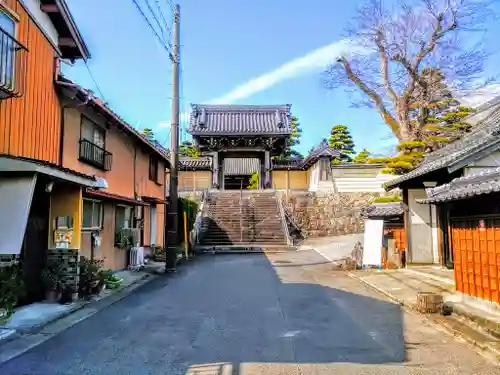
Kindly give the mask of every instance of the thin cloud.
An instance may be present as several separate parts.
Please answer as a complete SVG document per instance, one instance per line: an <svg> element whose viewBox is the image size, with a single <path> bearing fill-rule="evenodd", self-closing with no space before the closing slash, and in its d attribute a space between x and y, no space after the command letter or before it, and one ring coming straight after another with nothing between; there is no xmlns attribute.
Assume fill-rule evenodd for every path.
<svg viewBox="0 0 500 375"><path fill-rule="evenodd" d="M464 104L473 107L477 107L484 104L500 95L500 84L496 83L492 83L468 92L462 92L456 93L457 98Z"/></svg>
<svg viewBox="0 0 500 375"><path fill-rule="evenodd" d="M282 65L276 69L252 79L221 96L209 101L210 104L231 104L239 100L247 98L255 94L266 90L286 80L320 69L324 68L340 55L350 49L347 41L341 40L315 50Z"/></svg>
<svg viewBox="0 0 500 375"><path fill-rule="evenodd" d="M340 40L312 51L298 58L292 60L269 72L249 80L223 95L208 101L209 104L232 104L237 101L248 98L253 95L266 90L280 83L295 77L305 74L323 69L332 62L340 55L354 50L347 40ZM181 113L181 122L189 120L189 113ZM164 128L170 127L170 122L164 122L158 125Z"/></svg>

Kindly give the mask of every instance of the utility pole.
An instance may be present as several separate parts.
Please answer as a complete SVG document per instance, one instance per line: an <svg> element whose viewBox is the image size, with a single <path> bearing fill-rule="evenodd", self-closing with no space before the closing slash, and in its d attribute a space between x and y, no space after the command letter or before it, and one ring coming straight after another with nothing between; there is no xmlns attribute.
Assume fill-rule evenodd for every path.
<svg viewBox="0 0 500 375"><path fill-rule="evenodd" d="M165 247L167 258L166 269L172 268L171 263L169 266L169 256L172 252L167 251L169 247L174 248L179 244L178 233L178 171L179 149L179 106L180 54L180 7L177 3L174 9L173 42L171 58L172 64L172 105L171 128L170 166L169 191L169 201L166 227L167 228Z"/></svg>

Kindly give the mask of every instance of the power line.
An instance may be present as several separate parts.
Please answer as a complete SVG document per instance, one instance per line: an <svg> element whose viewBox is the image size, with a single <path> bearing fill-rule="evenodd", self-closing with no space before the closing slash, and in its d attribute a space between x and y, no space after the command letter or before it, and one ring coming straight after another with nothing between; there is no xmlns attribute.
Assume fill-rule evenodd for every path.
<svg viewBox="0 0 500 375"><path fill-rule="evenodd" d="M175 6L172 0L167 0L167 4L169 5L172 12L174 12Z"/></svg>
<svg viewBox="0 0 500 375"><path fill-rule="evenodd" d="M165 40L165 33L163 27L155 13L149 1L150 0L145 0L146 5L148 9L159 28L160 32L162 35L162 41L168 45L168 40Z"/></svg>
<svg viewBox="0 0 500 375"><path fill-rule="evenodd" d="M105 98L93 74L92 73L90 68L86 60L84 60L84 63L89 74L92 80L100 95L102 100L105 102L106 102Z"/></svg>
<svg viewBox="0 0 500 375"><path fill-rule="evenodd" d="M167 40L171 48L170 39L172 35L171 28L169 27L165 17L161 9L161 5L159 0L156 0L156 6L159 14L162 20L164 25L168 32L168 36Z"/></svg>
<svg viewBox="0 0 500 375"><path fill-rule="evenodd" d="M148 26L162 46L167 52L168 53L171 60L174 61L174 57L170 49L160 36L151 23L149 19L144 12L136 0L132 0L132 1L143 18L146 22Z"/></svg>

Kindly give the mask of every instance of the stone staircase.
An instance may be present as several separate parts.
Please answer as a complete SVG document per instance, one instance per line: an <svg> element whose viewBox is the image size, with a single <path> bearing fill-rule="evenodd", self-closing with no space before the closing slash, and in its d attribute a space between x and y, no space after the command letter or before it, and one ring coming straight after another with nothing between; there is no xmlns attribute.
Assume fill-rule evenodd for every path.
<svg viewBox="0 0 500 375"><path fill-rule="evenodd" d="M226 191L211 192L206 199L203 217L204 234L199 245L204 248L224 247L257 248L287 246L287 235L284 231L283 222L278 199L274 191L236 191L232 192Z"/></svg>

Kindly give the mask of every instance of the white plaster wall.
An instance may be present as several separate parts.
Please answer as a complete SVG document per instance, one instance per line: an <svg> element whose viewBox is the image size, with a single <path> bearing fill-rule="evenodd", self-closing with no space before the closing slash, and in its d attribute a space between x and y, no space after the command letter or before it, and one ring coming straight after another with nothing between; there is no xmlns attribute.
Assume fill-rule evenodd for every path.
<svg viewBox="0 0 500 375"><path fill-rule="evenodd" d="M338 192L384 192L383 184L388 181L389 181L397 176L392 176L392 175L380 174L373 177L340 177L334 178L334 183L336 187Z"/></svg>
<svg viewBox="0 0 500 375"><path fill-rule="evenodd" d="M40 0L21 0L21 1L37 22L38 24L43 30L52 43L57 46L58 44L58 34L48 15L40 10Z"/></svg>
<svg viewBox="0 0 500 375"><path fill-rule="evenodd" d="M319 180L319 171L320 173L319 163L315 163L311 168L310 178L309 185L309 191L314 191L318 190Z"/></svg>
<svg viewBox="0 0 500 375"><path fill-rule="evenodd" d="M439 262L439 245L438 236L439 234L437 222L437 209L436 205L431 205L431 226L432 242L433 258L434 262L432 263L438 264Z"/></svg>
<svg viewBox="0 0 500 375"><path fill-rule="evenodd" d="M427 196L425 189L408 189L408 202L410 222L411 240L411 249L409 262L422 263L439 263L437 242L436 211L434 205L422 204L417 203L416 199L426 198Z"/></svg>
<svg viewBox="0 0 500 375"><path fill-rule="evenodd" d="M466 176L472 173L478 173L485 170L497 167L500 167L500 151L495 151L483 158L473 162L467 167L464 170L464 175Z"/></svg>

